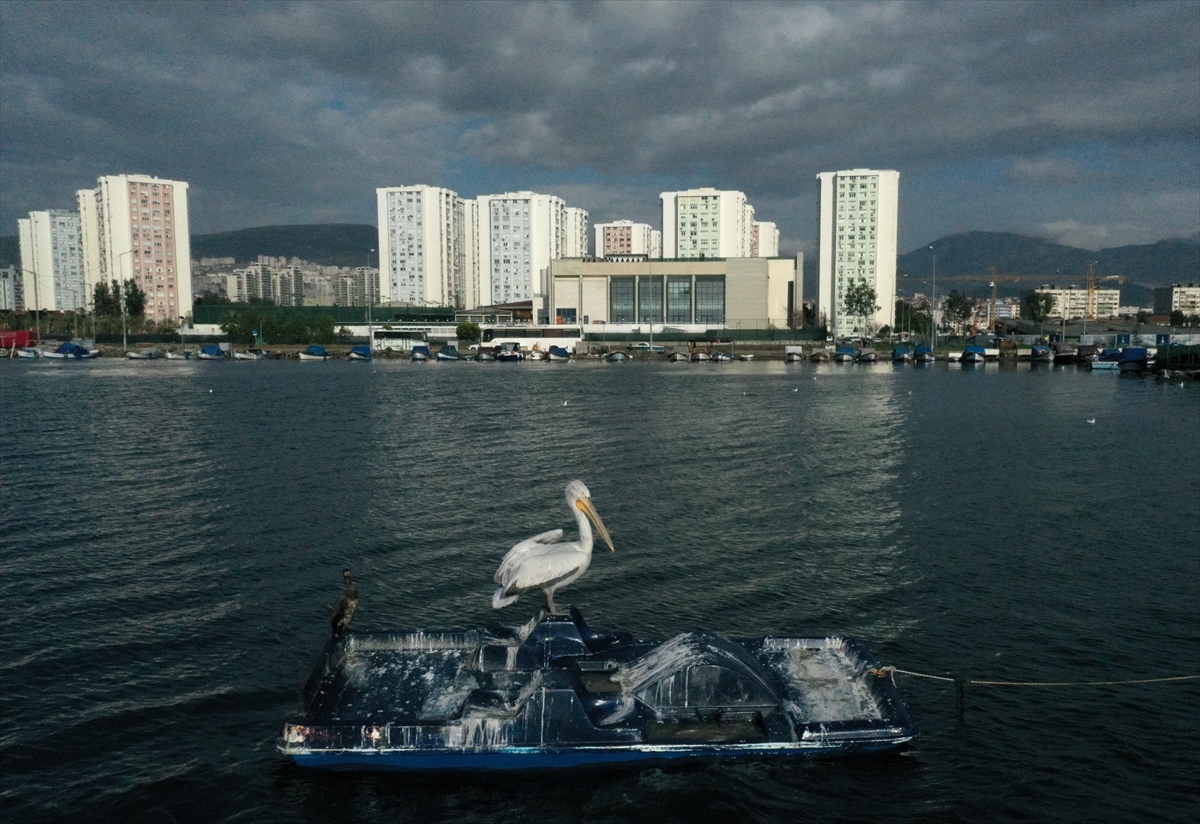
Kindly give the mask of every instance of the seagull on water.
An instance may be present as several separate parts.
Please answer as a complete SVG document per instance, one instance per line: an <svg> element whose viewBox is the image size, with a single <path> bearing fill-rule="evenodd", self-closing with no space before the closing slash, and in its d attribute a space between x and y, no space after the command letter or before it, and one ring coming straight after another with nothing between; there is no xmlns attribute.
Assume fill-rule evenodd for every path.
<svg viewBox="0 0 1200 824"><path fill-rule="evenodd" d="M1086 423L1091 424L1095 424L1097 419L1093 418L1091 419L1087 419Z"/></svg>

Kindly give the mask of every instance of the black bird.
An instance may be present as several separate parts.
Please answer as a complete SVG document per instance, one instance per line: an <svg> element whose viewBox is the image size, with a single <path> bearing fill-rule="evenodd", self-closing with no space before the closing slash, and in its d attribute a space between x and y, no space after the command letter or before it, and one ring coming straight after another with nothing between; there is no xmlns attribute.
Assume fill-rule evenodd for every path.
<svg viewBox="0 0 1200 824"><path fill-rule="evenodd" d="M331 618L332 633L336 636L346 629L358 604L358 592L356 584L351 580L351 572L348 568L343 570L343 574L346 584L343 594L335 609Z"/></svg>

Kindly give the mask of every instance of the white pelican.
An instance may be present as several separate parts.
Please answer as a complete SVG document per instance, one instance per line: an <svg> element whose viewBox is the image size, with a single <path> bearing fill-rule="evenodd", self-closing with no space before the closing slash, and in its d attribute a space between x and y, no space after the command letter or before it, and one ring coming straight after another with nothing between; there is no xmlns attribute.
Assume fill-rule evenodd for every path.
<svg viewBox="0 0 1200 824"><path fill-rule="evenodd" d="M602 539L614 553L615 548L605 526L592 504L587 487L580 480L571 480L566 487L566 500L577 522L580 537L578 542L557 542L563 537L563 529L556 529L540 534L516 544L504 557L494 577L494 581L501 586L494 593L492 605L495 610L516 602L521 594L539 589L545 593L551 614L558 614L553 599L555 590L578 579L589 567L593 545L593 535L589 520L594 523Z"/></svg>

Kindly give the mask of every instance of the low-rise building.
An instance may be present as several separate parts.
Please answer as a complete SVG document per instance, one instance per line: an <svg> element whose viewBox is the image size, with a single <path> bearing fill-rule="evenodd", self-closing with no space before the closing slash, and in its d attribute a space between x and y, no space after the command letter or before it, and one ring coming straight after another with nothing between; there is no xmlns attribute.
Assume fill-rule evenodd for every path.
<svg viewBox="0 0 1200 824"><path fill-rule="evenodd" d="M661 324L673 327L748 329L787 328L794 311L802 305L802 255L795 258L752 258L612 261L591 259L552 260L547 273L548 286L547 307L540 314L551 323L572 324Z"/></svg>
<svg viewBox="0 0 1200 824"><path fill-rule="evenodd" d="M1120 289L1095 289L1091 291L1083 287L1073 286L1062 288L1052 285L1044 285L1033 290L1022 290L1021 301L1025 305L1026 297L1034 292L1052 295L1054 302L1048 316L1067 320L1117 317L1119 308Z"/></svg>

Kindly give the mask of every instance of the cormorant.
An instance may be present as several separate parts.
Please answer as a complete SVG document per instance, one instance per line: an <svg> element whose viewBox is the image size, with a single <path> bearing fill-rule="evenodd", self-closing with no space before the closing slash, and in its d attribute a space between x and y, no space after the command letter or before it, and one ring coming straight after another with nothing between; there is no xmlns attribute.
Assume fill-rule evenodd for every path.
<svg viewBox="0 0 1200 824"><path fill-rule="evenodd" d="M335 609L331 618L332 634L337 635L344 631L348 625L357 606L358 600L358 592L356 584L351 580L351 572L348 568L343 570L343 574L346 584L343 594Z"/></svg>

